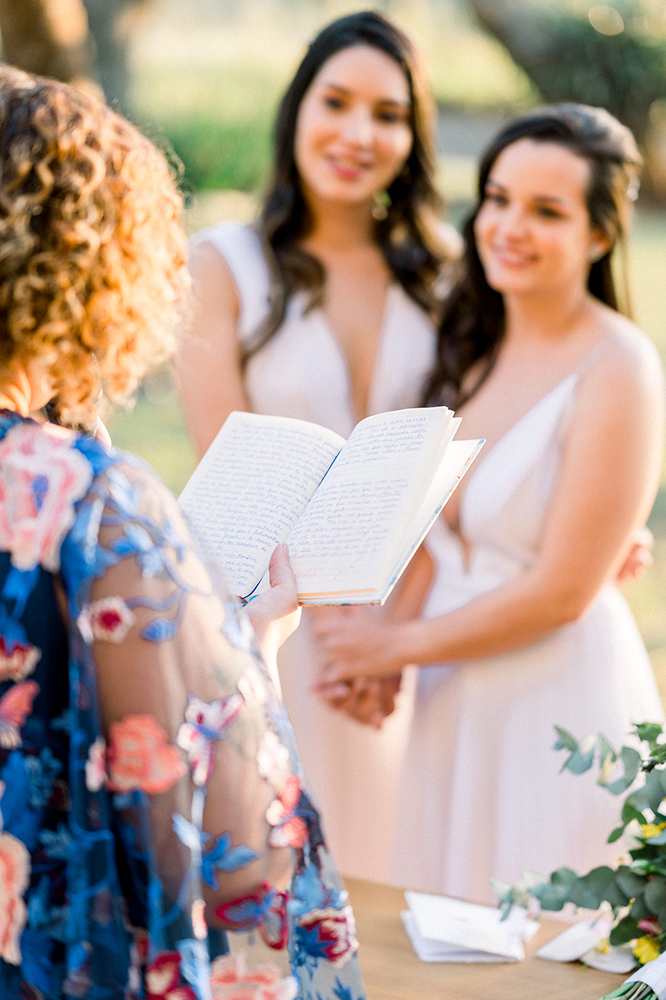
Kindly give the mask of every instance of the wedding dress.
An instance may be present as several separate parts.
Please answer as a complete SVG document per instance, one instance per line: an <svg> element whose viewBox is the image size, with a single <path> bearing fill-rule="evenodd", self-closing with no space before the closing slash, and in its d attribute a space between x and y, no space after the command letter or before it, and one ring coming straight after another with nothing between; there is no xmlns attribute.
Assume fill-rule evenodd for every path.
<svg viewBox="0 0 666 1000"><path fill-rule="evenodd" d="M556 724L580 738L602 732L618 750L637 721L663 721L663 711L647 654L630 610L618 590L608 582L581 619L559 628L544 639L510 652L464 662L419 668L412 725L400 783L397 832L393 847L391 878L398 885L485 902L494 901L490 877L513 884L525 869L545 875L563 865L584 873L597 865L613 863L624 848L605 842L619 818L619 800L595 784L594 771L580 776L561 772L564 755L553 751ZM596 359L596 351L548 393L475 462L464 483L459 525L465 547L440 517L426 540L437 567L424 614L430 618L446 614L519 575L534 562L557 479L562 448L581 376Z"/></svg>
<svg viewBox="0 0 666 1000"><path fill-rule="evenodd" d="M325 832L342 874L385 883L389 874L391 835L395 827L397 776L411 716L412 675L405 676L396 711L378 732L332 710L308 689L319 673L320 655L311 630L317 611L306 609L300 627L280 651L279 665L284 697L306 772L326 820ZM307 295L301 292L290 299L285 320L275 335L248 363L244 382L252 410L260 413L295 417L320 423L347 438L357 423L344 356L321 308L306 310ZM396 283L388 287L379 347L368 402L368 414L417 405L422 383L434 360L435 333L426 315ZM249 227L227 222L198 232L193 242L209 242L220 252L236 283L240 307L238 324L240 341L247 343L268 313L270 278L258 235Z"/></svg>

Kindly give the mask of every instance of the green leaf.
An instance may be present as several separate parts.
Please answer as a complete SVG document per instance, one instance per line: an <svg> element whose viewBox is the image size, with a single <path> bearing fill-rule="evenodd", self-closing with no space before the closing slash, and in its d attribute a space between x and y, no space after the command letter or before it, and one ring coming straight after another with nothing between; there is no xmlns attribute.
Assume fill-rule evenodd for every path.
<svg viewBox="0 0 666 1000"><path fill-rule="evenodd" d="M557 887L547 884L538 892L537 896L543 910L552 911L560 911L568 900L568 893L561 887Z"/></svg>
<svg viewBox="0 0 666 1000"><path fill-rule="evenodd" d="M598 760L600 769L597 783L604 787L612 778L615 768L615 763L617 759L617 755L608 740L601 733L599 736L599 753Z"/></svg>
<svg viewBox="0 0 666 1000"><path fill-rule="evenodd" d="M569 901L569 894L574 884L578 881L578 877L573 870L566 868L560 868L551 874L549 882L535 888L534 894L540 901L542 909L549 910L561 910L564 904Z"/></svg>
<svg viewBox="0 0 666 1000"><path fill-rule="evenodd" d="M653 812L657 813L665 794L661 779L661 772L657 770L653 770L647 774L645 784L645 789L649 805Z"/></svg>
<svg viewBox="0 0 666 1000"><path fill-rule="evenodd" d="M608 901L613 906L622 906L627 904L630 897L616 884L616 872L606 866L599 866L581 879L599 899Z"/></svg>
<svg viewBox="0 0 666 1000"><path fill-rule="evenodd" d="M636 895L631 905L630 914L637 920L641 920L650 918L653 915L651 910L646 906L642 892L640 895Z"/></svg>
<svg viewBox="0 0 666 1000"><path fill-rule="evenodd" d="M660 724L652 723L642 723L635 725L636 732L640 739L649 742L656 742L657 738L663 733L663 729Z"/></svg>
<svg viewBox="0 0 666 1000"><path fill-rule="evenodd" d="M569 888L569 901L577 906L595 910L600 906L601 900L597 894L587 885L584 878L580 878Z"/></svg>
<svg viewBox="0 0 666 1000"><path fill-rule="evenodd" d="M575 774L581 774L589 770L592 766L594 761L596 738L593 736L587 736L579 743L577 748L569 757L563 766L562 770L567 769Z"/></svg>
<svg viewBox="0 0 666 1000"><path fill-rule="evenodd" d="M624 825L614 829L609 836L607 842L609 843L613 843L619 839L622 835L624 831L625 827Z"/></svg>
<svg viewBox="0 0 666 1000"><path fill-rule="evenodd" d="M604 763L609 757L614 762L617 758L617 754L611 744L603 734L599 734L599 755L598 759L601 767Z"/></svg>
<svg viewBox="0 0 666 1000"><path fill-rule="evenodd" d="M642 762L640 754L633 748L624 746L620 752L620 758L623 768L623 774L614 781L610 782L604 784L608 791L616 795L620 794L629 788L635 779L640 768Z"/></svg>
<svg viewBox="0 0 666 1000"><path fill-rule="evenodd" d="M553 747L554 750L567 749L570 751L575 752L578 748L578 743L574 737L565 730L557 726L554 726L559 737Z"/></svg>
<svg viewBox="0 0 666 1000"><path fill-rule="evenodd" d="M648 821L646 817L633 806L629 800L626 800L623 806L621 814L621 818L625 825L635 819L642 825L646 825Z"/></svg>
<svg viewBox="0 0 666 1000"><path fill-rule="evenodd" d="M628 802L641 812L649 807L649 796L644 785L636 789L624 800Z"/></svg>
<svg viewBox="0 0 666 1000"><path fill-rule="evenodd" d="M616 871L615 876L615 880L621 891L625 893L630 898L634 898L641 894L645 888L647 883L646 877L637 873L628 866L620 866Z"/></svg>
<svg viewBox="0 0 666 1000"><path fill-rule="evenodd" d="M658 875L652 878L648 883L644 892L644 900L645 904L658 919L661 925L666 927L666 877Z"/></svg>
<svg viewBox="0 0 666 1000"><path fill-rule="evenodd" d="M553 872L551 875L551 881L554 885L569 886L573 884L578 878L576 872L569 868L565 867L561 867Z"/></svg>
<svg viewBox="0 0 666 1000"><path fill-rule="evenodd" d="M622 919L611 929L610 940L611 945L615 946L623 944L641 935L637 920L629 914Z"/></svg>

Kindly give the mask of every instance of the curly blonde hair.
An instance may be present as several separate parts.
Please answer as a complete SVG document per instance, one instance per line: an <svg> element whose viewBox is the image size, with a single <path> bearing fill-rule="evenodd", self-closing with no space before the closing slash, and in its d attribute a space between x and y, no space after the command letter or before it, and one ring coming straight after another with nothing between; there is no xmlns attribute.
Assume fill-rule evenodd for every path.
<svg viewBox="0 0 666 1000"><path fill-rule="evenodd" d="M171 353L176 306L184 299L188 283L185 265L185 238L180 222L182 202L165 156L131 125L104 105L62 83L33 76L0 65L0 366L6 368L18 363L32 365L51 379L58 410L65 423L91 424L97 413L101 391L110 401L125 402L147 370Z"/></svg>

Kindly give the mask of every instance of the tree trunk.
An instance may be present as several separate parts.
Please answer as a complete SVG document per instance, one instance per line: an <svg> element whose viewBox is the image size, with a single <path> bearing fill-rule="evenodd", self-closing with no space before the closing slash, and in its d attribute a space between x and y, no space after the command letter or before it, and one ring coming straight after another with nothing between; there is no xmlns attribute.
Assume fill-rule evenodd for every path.
<svg viewBox="0 0 666 1000"><path fill-rule="evenodd" d="M151 4L153 0L83 0L87 12L90 31L94 39L97 54L96 61L96 77L103 89L108 101L122 111L126 112L130 111L129 90L130 71L128 61L128 53L130 37L140 18Z"/></svg>
<svg viewBox="0 0 666 1000"><path fill-rule="evenodd" d="M26 71L58 79L99 95L99 89L93 81L94 44L89 33L87 16L82 0L0 0L0 26L4 61Z"/></svg>

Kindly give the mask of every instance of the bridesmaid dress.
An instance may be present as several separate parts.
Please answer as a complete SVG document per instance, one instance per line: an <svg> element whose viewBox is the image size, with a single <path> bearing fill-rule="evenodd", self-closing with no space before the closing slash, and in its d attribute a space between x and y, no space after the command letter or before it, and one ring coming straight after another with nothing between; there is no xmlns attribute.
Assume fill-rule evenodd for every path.
<svg viewBox="0 0 666 1000"><path fill-rule="evenodd" d="M593 772L580 776L560 772L564 756L553 751L556 724L580 738L602 732L618 750L637 721L663 721L663 711L648 657L629 607L614 585L607 583L583 617L520 649L476 660L419 668L411 732L400 781L397 829L390 878L399 885L492 903L491 877L513 884L525 870L547 875L561 865L583 872L616 861L623 847L604 843L619 817L619 800L595 784ZM462 535L471 554L467 561L459 539L440 518L426 540L437 568L424 613L428 617L442 616L519 575L533 564L558 476L561 452L581 375L596 358L596 350L523 416L493 447L479 457L465 480L460 516Z"/></svg>
<svg viewBox="0 0 666 1000"><path fill-rule="evenodd" d="M378 733L329 708L308 690L319 671L319 651L310 630L317 610L306 610L301 625L281 650L279 664L284 698L292 723L306 773L326 819L327 836L341 873L384 883L389 877L391 836L395 826L397 778L410 720L413 676L407 671L396 710ZM321 309L306 310L307 295L298 293L290 300L285 320L275 335L248 363L245 385L252 411L287 416L313 421L348 437L357 421L344 357ZM428 318L396 283L388 288L379 348L368 402L368 414L417 405L422 383L434 360L435 332ZM270 278L258 235L249 227L227 222L198 232L193 241L211 243L224 259L236 283L240 304L239 337L246 342L268 314Z"/></svg>

